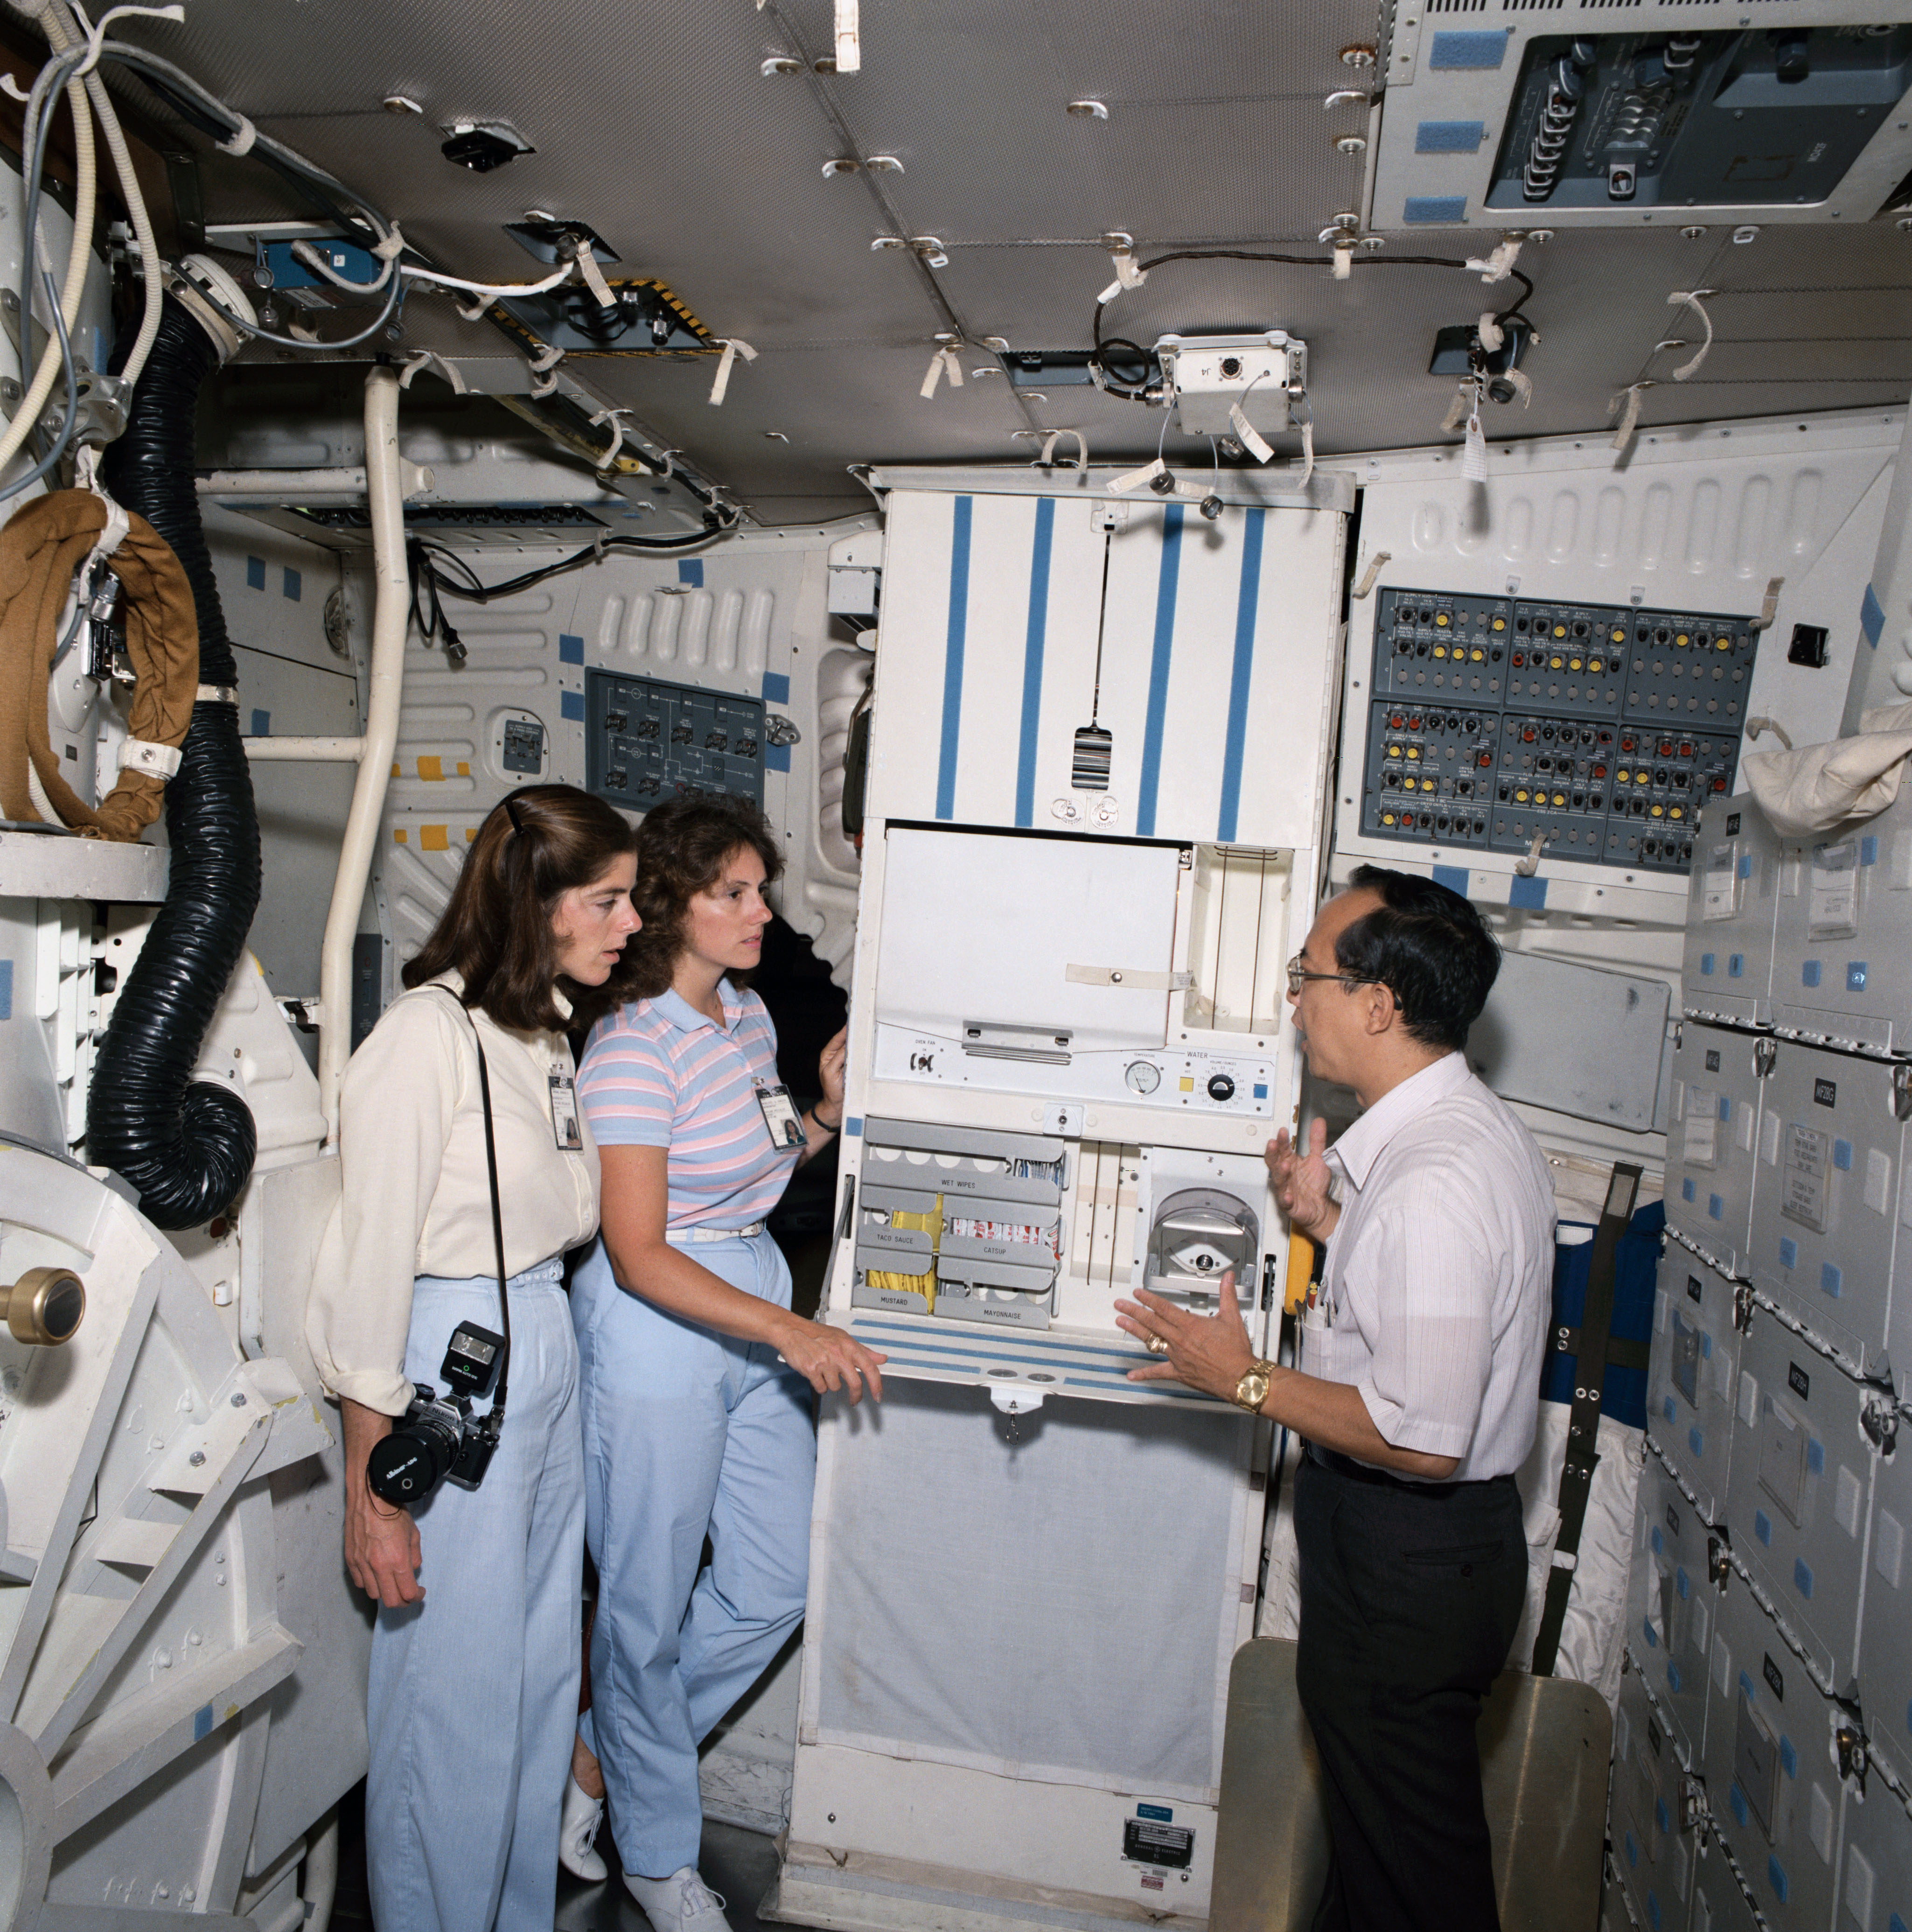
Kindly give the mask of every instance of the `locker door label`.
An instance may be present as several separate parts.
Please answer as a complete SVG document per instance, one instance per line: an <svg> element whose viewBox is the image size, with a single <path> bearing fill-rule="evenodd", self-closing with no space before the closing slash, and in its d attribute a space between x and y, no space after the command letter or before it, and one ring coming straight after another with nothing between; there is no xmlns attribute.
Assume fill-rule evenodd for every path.
<svg viewBox="0 0 1912 1932"><path fill-rule="evenodd" d="M1857 842L1848 839L1813 847L1809 917L1809 937L1814 940L1854 936L1857 933Z"/></svg>
<svg viewBox="0 0 1912 1932"><path fill-rule="evenodd" d="M1790 1123L1786 1132L1783 1178L1782 1214L1821 1234L1826 1230L1829 1136L1822 1131Z"/></svg>

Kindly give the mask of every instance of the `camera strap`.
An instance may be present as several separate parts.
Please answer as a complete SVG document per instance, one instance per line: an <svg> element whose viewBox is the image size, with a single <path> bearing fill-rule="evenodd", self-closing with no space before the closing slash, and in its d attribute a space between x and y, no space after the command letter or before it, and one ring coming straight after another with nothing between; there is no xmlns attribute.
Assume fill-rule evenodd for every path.
<svg viewBox="0 0 1912 1932"><path fill-rule="evenodd" d="M484 1122L497 1283L499 1294L504 1348L490 1410L483 1425L492 1441L496 1441L505 1417L511 1352L511 1328L502 1236L501 1201L496 1158L495 1132L487 1059L475 1017L463 1000L442 984L439 988L457 1000L472 1026L478 1060L481 1106Z"/></svg>

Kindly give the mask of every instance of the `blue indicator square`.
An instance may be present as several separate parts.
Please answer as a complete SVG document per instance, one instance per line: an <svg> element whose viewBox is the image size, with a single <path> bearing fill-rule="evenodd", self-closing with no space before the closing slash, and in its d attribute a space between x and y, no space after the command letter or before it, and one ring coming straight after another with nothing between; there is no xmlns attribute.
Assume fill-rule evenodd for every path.
<svg viewBox="0 0 1912 1932"><path fill-rule="evenodd" d="M1715 969L1715 955L1707 952L1701 956L1700 962L1700 970L1702 976L1712 976Z"/></svg>
<svg viewBox="0 0 1912 1932"><path fill-rule="evenodd" d="M1776 1854L1769 1856L1767 1873L1769 1881L1779 1901L1782 1904L1787 1902L1789 1888L1788 1876Z"/></svg>
<svg viewBox="0 0 1912 1932"><path fill-rule="evenodd" d="M1631 1831L1628 1829L1623 1834L1624 1848L1630 1867L1638 1866L1640 1849Z"/></svg>
<svg viewBox="0 0 1912 1932"><path fill-rule="evenodd" d="M251 710L250 735L258 739L271 736L271 714L268 710L255 707Z"/></svg>
<svg viewBox="0 0 1912 1932"><path fill-rule="evenodd" d="M1789 1270L1797 1266L1798 1259L1797 1241L1789 1237L1782 1237L1779 1245L1779 1259L1782 1267Z"/></svg>
<svg viewBox="0 0 1912 1932"><path fill-rule="evenodd" d="M1487 134L1485 124L1479 121L1425 121L1416 124L1415 152L1423 154L1474 154Z"/></svg>
<svg viewBox="0 0 1912 1932"><path fill-rule="evenodd" d="M1750 1674L1743 1669L1739 1674L1739 1683L1741 1691L1749 1703L1757 1702L1757 1696Z"/></svg>
<svg viewBox="0 0 1912 1932"><path fill-rule="evenodd" d="M1806 988L1817 988L1821 985L1821 962L1816 959L1808 959L1803 962L1801 973L1802 984Z"/></svg>
<svg viewBox="0 0 1912 1932"><path fill-rule="evenodd" d="M1469 874L1466 867L1435 865L1431 868L1431 874L1435 883L1445 886L1460 896L1464 897L1467 895Z"/></svg>
<svg viewBox="0 0 1912 1932"><path fill-rule="evenodd" d="M1674 1397L1669 1395L1663 1400L1663 1410L1665 1418L1669 1424L1676 1420L1676 1408Z"/></svg>
<svg viewBox="0 0 1912 1932"><path fill-rule="evenodd" d="M585 662L585 644L582 636L561 633L558 639L559 655L561 662L581 665Z"/></svg>
<svg viewBox="0 0 1912 1932"><path fill-rule="evenodd" d="M703 559L680 559L678 566L679 581L682 584L701 589L704 583L704 566Z"/></svg>
<svg viewBox="0 0 1912 1932"><path fill-rule="evenodd" d="M1893 1912L1890 1917L1887 1932L1912 1932L1912 1928L1908 1928L1905 1921L1898 1912Z"/></svg>
<svg viewBox="0 0 1912 1932"><path fill-rule="evenodd" d="M1825 1454L1823 1443L1816 1438L1809 1438L1807 1448L1807 1464L1809 1472L1815 1476L1823 1476L1824 1472Z"/></svg>
<svg viewBox="0 0 1912 1932"><path fill-rule="evenodd" d="M1770 1547L1772 1541L1772 1526L1770 1520L1763 1510L1756 1510L1754 1522L1755 1534L1758 1540L1764 1546Z"/></svg>
<svg viewBox="0 0 1912 1932"><path fill-rule="evenodd" d="M301 601L302 586L301 576L299 571L290 566L283 568L282 592L285 598L295 602Z"/></svg>
<svg viewBox="0 0 1912 1932"><path fill-rule="evenodd" d="M1696 1426L1689 1428L1688 1440L1691 1453L1697 1458L1704 1455L1704 1437L1701 1430Z"/></svg>
<svg viewBox="0 0 1912 1932"><path fill-rule="evenodd" d="M1736 1822L1743 1827L1746 1825L1748 1816L1748 1806L1736 1780L1731 1785L1729 1792L1729 1801Z"/></svg>
<svg viewBox="0 0 1912 1932"><path fill-rule="evenodd" d="M1853 1144L1846 1139L1836 1138L1833 1143L1833 1156L1834 1167L1840 1171L1850 1172L1853 1167L1854 1154Z"/></svg>
<svg viewBox="0 0 1912 1932"><path fill-rule="evenodd" d="M1737 862L1737 876L1742 879L1749 879L1752 876L1753 861L1750 854L1741 855Z"/></svg>
<svg viewBox="0 0 1912 1932"><path fill-rule="evenodd" d="M1782 1734L1780 1742L1779 1754L1782 1766L1788 1777L1796 1778L1797 1774L1797 1752L1789 1738Z"/></svg>
<svg viewBox="0 0 1912 1932"><path fill-rule="evenodd" d="M193 1714L193 1735L195 1743L210 1735L214 1727L214 1707L209 1703L199 1708Z"/></svg>
<svg viewBox="0 0 1912 1932"><path fill-rule="evenodd" d="M1677 1665L1669 1659L1666 1666L1666 1677L1669 1688L1675 1695L1680 1692L1683 1680L1680 1671Z"/></svg>
<svg viewBox="0 0 1912 1932"><path fill-rule="evenodd" d="M585 700L583 694L568 691L560 693L561 716L566 720L583 722L586 715Z"/></svg>
<svg viewBox="0 0 1912 1932"><path fill-rule="evenodd" d="M1696 1200L1695 1182L1689 1177L1683 1179L1681 1185L1682 1199L1690 1204Z"/></svg>
<svg viewBox="0 0 1912 1932"><path fill-rule="evenodd" d="M1410 196L1404 200L1402 219L1405 225L1459 225L1465 220L1467 200L1464 196Z"/></svg>
<svg viewBox="0 0 1912 1932"><path fill-rule="evenodd" d="M787 772L791 768L790 751L789 746L767 742L763 748L763 766L767 770Z"/></svg>
<svg viewBox="0 0 1912 1932"><path fill-rule="evenodd" d="M1642 1629L1644 1639L1649 1648L1658 1648L1658 1640L1650 1622L1643 1620Z"/></svg>
<svg viewBox="0 0 1912 1932"><path fill-rule="evenodd" d="M1723 1220L1723 1199L1716 1194L1710 1194L1708 1198L1707 1212L1710 1217L1717 1221Z"/></svg>
<svg viewBox="0 0 1912 1932"><path fill-rule="evenodd" d="M1269 1090L1265 1084L1256 1084L1253 1089L1253 1098L1257 1100L1266 1100Z"/></svg>
<svg viewBox="0 0 1912 1932"><path fill-rule="evenodd" d="M1656 1797L1655 1802L1655 1821L1659 1830L1663 1833L1669 1832L1671 1828L1671 1815L1664 1798Z"/></svg>
<svg viewBox="0 0 1912 1932"><path fill-rule="evenodd" d="M1878 862L1878 842L1876 835L1866 835L1860 840L1860 862L1862 866L1872 866Z"/></svg>
<svg viewBox="0 0 1912 1932"><path fill-rule="evenodd" d="M766 703L788 704L790 695L790 681L788 675L766 671L763 675L760 695Z"/></svg>
<svg viewBox="0 0 1912 1932"><path fill-rule="evenodd" d="M1722 1123L1730 1123L1732 1109L1732 1102L1729 1096L1721 1095L1718 1101L1718 1118Z"/></svg>
<svg viewBox="0 0 1912 1932"><path fill-rule="evenodd" d="M1701 1352L1703 1359L1710 1360L1712 1349L1710 1334L1702 1330L1700 1334Z"/></svg>
<svg viewBox="0 0 1912 1932"><path fill-rule="evenodd" d="M1675 1575L1676 1594L1683 1601L1689 1595L1689 1584L1687 1574L1683 1567L1676 1566Z"/></svg>
<svg viewBox="0 0 1912 1932"><path fill-rule="evenodd" d="M1736 978L1743 976L1744 964L1744 956L1738 952L1729 956L1728 973L1729 977Z"/></svg>
<svg viewBox="0 0 1912 1932"><path fill-rule="evenodd" d="M1812 1571L1803 1559L1796 1558L1793 1576L1794 1586L1802 1598L1809 1600L1812 1597L1814 1581Z"/></svg>
<svg viewBox="0 0 1912 1932"><path fill-rule="evenodd" d="M1870 646L1876 648L1885 622L1884 611L1872 585L1869 581L1862 600L1860 616L1861 628Z"/></svg>
<svg viewBox="0 0 1912 1932"><path fill-rule="evenodd" d="M1846 968L1845 980L1846 990L1853 992L1863 992L1866 987L1868 968L1866 961L1848 962Z"/></svg>
<svg viewBox="0 0 1912 1932"><path fill-rule="evenodd" d="M10 958L0 961L0 1021L10 1020L12 1016L13 962Z"/></svg>
<svg viewBox="0 0 1912 1932"><path fill-rule="evenodd" d="M1647 1910L1651 1932L1660 1932L1662 1921L1660 1909L1656 1893L1650 1889L1647 1898Z"/></svg>
<svg viewBox="0 0 1912 1932"><path fill-rule="evenodd" d="M248 556L246 560L246 579L248 589L262 591L265 589L266 566L264 559Z"/></svg>
<svg viewBox="0 0 1912 1932"><path fill-rule="evenodd" d="M1445 31L1434 34L1428 65L1435 70L1497 70L1503 64L1509 42L1507 33L1488 31Z"/></svg>
<svg viewBox="0 0 1912 1932"><path fill-rule="evenodd" d="M1820 1285L1823 1292L1832 1298L1839 1298L1842 1287L1842 1271L1838 1266L1830 1262L1824 1262L1821 1271Z"/></svg>
<svg viewBox="0 0 1912 1932"><path fill-rule="evenodd" d="M1542 875L1527 878L1515 876L1508 882L1510 908L1537 910L1545 908L1549 880Z"/></svg>
<svg viewBox="0 0 1912 1932"><path fill-rule="evenodd" d="M1656 1555L1663 1553L1664 1541L1662 1532L1658 1524L1651 1526L1650 1538L1650 1547Z"/></svg>

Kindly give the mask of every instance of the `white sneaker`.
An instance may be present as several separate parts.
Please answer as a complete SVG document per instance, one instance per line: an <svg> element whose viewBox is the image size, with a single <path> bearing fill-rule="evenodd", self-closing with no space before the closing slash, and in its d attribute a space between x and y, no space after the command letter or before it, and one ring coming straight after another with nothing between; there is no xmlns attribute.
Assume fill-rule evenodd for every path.
<svg viewBox="0 0 1912 1932"><path fill-rule="evenodd" d="M700 1932L717 1932L723 1926L726 1900L706 1886L695 1868L685 1866L664 1879L649 1879L625 1873L625 1885L649 1919L654 1932L690 1932L703 1921Z"/></svg>
<svg viewBox="0 0 1912 1932"><path fill-rule="evenodd" d="M568 1777L561 1820L559 1859L563 1868L582 1880L594 1882L604 1880L608 1869L594 1846L604 1816L606 1801L601 1797L593 1798L585 1793L574 1777Z"/></svg>

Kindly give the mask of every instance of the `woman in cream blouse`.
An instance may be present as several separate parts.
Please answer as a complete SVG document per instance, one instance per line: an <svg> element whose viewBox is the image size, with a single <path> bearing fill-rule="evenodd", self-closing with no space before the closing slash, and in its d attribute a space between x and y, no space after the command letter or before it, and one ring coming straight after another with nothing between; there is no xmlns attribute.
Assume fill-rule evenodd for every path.
<svg viewBox="0 0 1912 1932"><path fill-rule="evenodd" d="M345 1562L354 1582L378 1601L368 1695L367 1851L374 1918L396 1932L548 1927L553 1918L559 1820L577 1699L584 1498L575 1339L560 1278L564 1252L592 1238L598 1222L599 1156L573 1095L568 993L606 987L634 931L634 834L613 808L571 787L523 789L490 813L469 850L444 916L403 976L406 986L349 1064L340 1105L341 1198L321 1243L307 1324L315 1363L341 1407L346 1454ZM424 1381L436 1384L451 1331L466 1320L496 1332L501 1322L477 1041L489 1069L511 1310L510 1405L480 1487L444 1485L409 1511L384 1502L367 1486L367 1460Z"/></svg>

